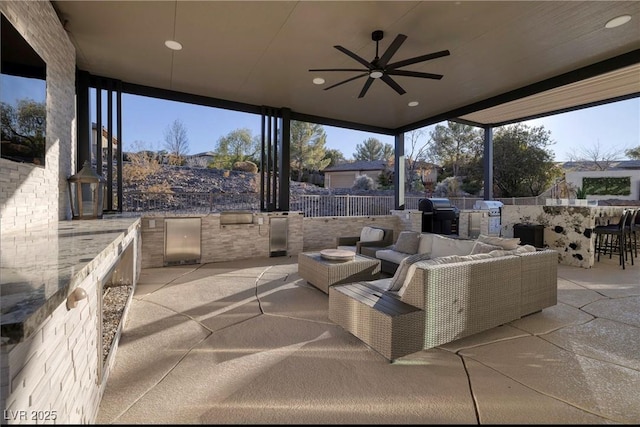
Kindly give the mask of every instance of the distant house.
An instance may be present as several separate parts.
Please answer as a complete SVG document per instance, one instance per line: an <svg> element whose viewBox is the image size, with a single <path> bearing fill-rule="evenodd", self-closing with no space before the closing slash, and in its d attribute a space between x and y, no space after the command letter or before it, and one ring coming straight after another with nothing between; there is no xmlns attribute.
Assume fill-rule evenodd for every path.
<svg viewBox="0 0 640 427"><path fill-rule="evenodd" d="M433 185L437 182L438 172L437 174L438 166L432 163L427 162L423 161L416 161L414 167L416 173L419 177L422 183L426 186L428 182Z"/></svg>
<svg viewBox="0 0 640 427"><path fill-rule="evenodd" d="M611 198L631 200L640 200L640 160L623 160L610 162L609 167L605 170L598 170L597 166L592 162L566 162L561 166L565 171L565 179L568 184L575 188L582 188L586 179L603 178L626 179L629 185L628 190L629 194L601 194L597 195L591 194L586 195L588 199L607 199Z"/></svg>
<svg viewBox="0 0 640 427"><path fill-rule="evenodd" d="M191 155L185 156L185 165L193 167L207 167L214 159L215 153L209 151L207 152L203 152Z"/></svg>
<svg viewBox="0 0 640 427"><path fill-rule="evenodd" d="M91 152L91 157L93 161L97 161L97 124L92 122ZM106 128L102 126L102 143L102 159L106 161L108 154L108 132ZM112 145L113 155L115 159L117 147L119 142L117 138L112 134L112 139L113 147Z"/></svg>
<svg viewBox="0 0 640 427"><path fill-rule="evenodd" d="M325 188L351 188L358 177L365 175L370 177L377 183L379 175L386 169L393 170L392 166L388 165L387 161L380 160L374 161L357 161L339 164L328 167L323 170ZM430 182L436 183L437 179L437 167L430 163L420 161L416 163L416 171L420 177L423 183Z"/></svg>
<svg viewBox="0 0 640 427"><path fill-rule="evenodd" d="M357 161L339 164L328 167L323 170L324 174L324 180L325 188L351 188L358 177L363 176L368 176L377 182L379 176L387 166L387 161Z"/></svg>

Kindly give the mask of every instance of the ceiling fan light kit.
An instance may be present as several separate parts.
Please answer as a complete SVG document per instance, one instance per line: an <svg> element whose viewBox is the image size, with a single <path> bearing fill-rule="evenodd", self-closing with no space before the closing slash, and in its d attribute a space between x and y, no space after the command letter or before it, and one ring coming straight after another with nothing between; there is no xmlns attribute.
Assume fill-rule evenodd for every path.
<svg viewBox="0 0 640 427"><path fill-rule="evenodd" d="M445 50L407 59L393 63L389 63L390 60L407 38L407 36L399 33L394 40L381 57L379 57L379 42L383 39L384 33L380 29L372 32L371 39L376 42L376 53L375 57L372 61L368 61L344 47L337 45L333 47L337 49L366 67L361 69L310 69L309 72L338 71L360 72L360 74L332 85L323 90L328 90L344 84L362 77L368 77L358 97L363 98L369 89L374 80L380 79L401 95L407 92L390 76L401 76L433 79L438 80L442 78L442 75L404 70L398 70L402 67L450 55L449 51Z"/></svg>

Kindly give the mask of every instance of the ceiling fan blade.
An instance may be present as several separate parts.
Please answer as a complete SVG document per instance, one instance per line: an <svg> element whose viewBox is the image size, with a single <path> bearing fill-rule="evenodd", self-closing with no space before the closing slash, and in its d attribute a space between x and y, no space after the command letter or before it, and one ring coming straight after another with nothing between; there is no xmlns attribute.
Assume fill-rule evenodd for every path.
<svg viewBox="0 0 640 427"><path fill-rule="evenodd" d="M367 61L356 54L341 46L338 45L334 46L334 47L362 64L362 65L366 66L369 70L373 68L373 67L369 61Z"/></svg>
<svg viewBox="0 0 640 427"><path fill-rule="evenodd" d="M328 90L335 87L349 82L368 75L368 72L367 72L348 79L335 84L324 89L324 90Z"/></svg>
<svg viewBox="0 0 640 427"><path fill-rule="evenodd" d="M407 38L407 36L402 34L398 34L394 40L379 60L377 65L382 68L386 67L385 66L391 58L397 51L403 43Z"/></svg>
<svg viewBox="0 0 640 427"><path fill-rule="evenodd" d="M325 71L357 71L362 72L369 71L366 69L309 69L308 71L312 72Z"/></svg>
<svg viewBox="0 0 640 427"><path fill-rule="evenodd" d="M387 74L384 74L380 79L386 83L395 90L398 94L402 95L406 93L406 91L398 84Z"/></svg>
<svg viewBox="0 0 640 427"><path fill-rule="evenodd" d="M404 66L413 64L441 57L450 55L450 52L447 50L437 52L417 57L411 58L390 64L386 66L386 70L393 70Z"/></svg>
<svg viewBox="0 0 640 427"><path fill-rule="evenodd" d="M387 72L388 75L393 75L413 77L426 78L435 79L439 80L444 76L440 74L436 74L419 72L400 70L392 70Z"/></svg>
<svg viewBox="0 0 640 427"><path fill-rule="evenodd" d="M358 97L359 98L363 98L370 87L374 80L373 78L369 77L365 83Z"/></svg>

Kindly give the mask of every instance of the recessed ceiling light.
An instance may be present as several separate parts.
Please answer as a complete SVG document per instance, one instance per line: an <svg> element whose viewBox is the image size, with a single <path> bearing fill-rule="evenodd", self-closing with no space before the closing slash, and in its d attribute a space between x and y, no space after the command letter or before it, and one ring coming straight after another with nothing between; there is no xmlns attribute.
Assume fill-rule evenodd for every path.
<svg viewBox="0 0 640 427"><path fill-rule="evenodd" d="M610 20L605 24L605 28L614 28L625 24L631 20L631 16L629 15L623 15L614 18Z"/></svg>
<svg viewBox="0 0 640 427"><path fill-rule="evenodd" d="M165 42L165 46L170 49L173 50L180 50L182 49L182 45L178 42L173 40L166 40Z"/></svg>
<svg viewBox="0 0 640 427"><path fill-rule="evenodd" d="M408 103L409 108L410 107L414 107L420 104L419 103L418 101L412 101Z"/></svg>
<svg viewBox="0 0 640 427"><path fill-rule="evenodd" d="M317 85L321 85L325 83L325 79L324 79L320 77L317 77L313 79L313 83Z"/></svg>

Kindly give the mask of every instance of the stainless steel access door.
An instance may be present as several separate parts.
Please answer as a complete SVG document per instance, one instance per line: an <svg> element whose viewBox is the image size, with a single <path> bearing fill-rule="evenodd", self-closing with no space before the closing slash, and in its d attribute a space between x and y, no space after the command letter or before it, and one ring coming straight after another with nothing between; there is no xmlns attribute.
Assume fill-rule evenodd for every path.
<svg viewBox="0 0 640 427"><path fill-rule="evenodd" d="M199 263L201 258L201 218L165 218L165 238L164 265L177 264L186 264Z"/></svg>
<svg viewBox="0 0 640 427"><path fill-rule="evenodd" d="M283 256L287 254L288 240L288 236L287 232L288 226L288 218L270 218L270 256Z"/></svg>

